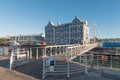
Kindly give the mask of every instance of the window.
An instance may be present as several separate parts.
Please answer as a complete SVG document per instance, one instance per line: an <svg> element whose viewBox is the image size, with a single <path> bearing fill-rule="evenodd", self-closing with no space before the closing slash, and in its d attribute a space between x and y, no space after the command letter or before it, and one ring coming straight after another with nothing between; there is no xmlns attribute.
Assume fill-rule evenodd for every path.
<svg viewBox="0 0 120 80"><path fill-rule="evenodd" d="M75 27L75 33L77 31L77 27Z"/></svg>
<svg viewBox="0 0 120 80"><path fill-rule="evenodd" d="M74 32L74 26L72 29L72 32Z"/></svg>
<svg viewBox="0 0 120 80"><path fill-rule="evenodd" d="M78 34L77 34L79 38L80 36L79 32Z"/></svg>
<svg viewBox="0 0 120 80"><path fill-rule="evenodd" d="M70 35L70 38L72 38L72 32Z"/></svg>
<svg viewBox="0 0 120 80"><path fill-rule="evenodd" d="M71 33L72 31L72 26L70 29Z"/></svg>

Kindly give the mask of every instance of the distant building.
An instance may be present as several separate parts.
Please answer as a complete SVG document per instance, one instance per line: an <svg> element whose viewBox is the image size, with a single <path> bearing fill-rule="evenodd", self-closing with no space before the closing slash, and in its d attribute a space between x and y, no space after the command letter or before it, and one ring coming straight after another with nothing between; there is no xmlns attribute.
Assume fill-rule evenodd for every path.
<svg viewBox="0 0 120 80"><path fill-rule="evenodd" d="M101 42L120 42L120 38L106 38L104 39L100 39Z"/></svg>
<svg viewBox="0 0 120 80"><path fill-rule="evenodd" d="M47 43L50 44L84 44L89 43L89 29L87 21L83 21L79 20L77 16L76 16L74 20L70 23L61 24L59 23L52 23L50 20L49 22L45 28L45 38Z"/></svg>
<svg viewBox="0 0 120 80"><path fill-rule="evenodd" d="M10 37L10 41L44 41L44 36L41 32L40 34L35 34L23 35L11 36Z"/></svg>
<svg viewBox="0 0 120 80"><path fill-rule="evenodd" d="M10 39L10 35L6 35L5 38L8 42Z"/></svg>

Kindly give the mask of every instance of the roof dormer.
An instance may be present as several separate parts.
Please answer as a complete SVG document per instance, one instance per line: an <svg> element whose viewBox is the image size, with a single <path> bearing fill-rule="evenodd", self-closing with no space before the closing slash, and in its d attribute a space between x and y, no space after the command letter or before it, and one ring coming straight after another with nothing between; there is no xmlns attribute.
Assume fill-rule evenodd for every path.
<svg viewBox="0 0 120 80"><path fill-rule="evenodd" d="M74 17L76 18L72 21L73 25L79 25L80 23L80 21L77 16Z"/></svg>
<svg viewBox="0 0 120 80"><path fill-rule="evenodd" d="M47 25L48 26L53 26L54 24L54 22L53 24L50 20Z"/></svg>

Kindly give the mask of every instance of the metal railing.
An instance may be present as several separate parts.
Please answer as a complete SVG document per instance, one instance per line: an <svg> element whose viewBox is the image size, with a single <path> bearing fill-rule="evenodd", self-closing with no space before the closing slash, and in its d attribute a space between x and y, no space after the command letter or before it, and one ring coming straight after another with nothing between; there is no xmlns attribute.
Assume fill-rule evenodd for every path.
<svg viewBox="0 0 120 80"><path fill-rule="evenodd" d="M44 78L48 75L63 75L63 74L67 76L69 78L71 74L73 74L83 72L87 73L88 70L87 65L87 59L85 56L85 62L86 66L82 66L73 62L72 60L71 62L72 59L90 50L95 47L97 47L97 44L88 44L82 45L78 44L74 44L72 45L59 45L49 46L45 47L45 52L44 56L45 55L43 59L43 78ZM51 61L54 60L54 65L51 65L49 64L49 66L46 66L46 63L48 63L52 62ZM45 61L49 58L53 58L52 59L48 59L50 60L49 62ZM52 69L54 70L49 70Z"/></svg>

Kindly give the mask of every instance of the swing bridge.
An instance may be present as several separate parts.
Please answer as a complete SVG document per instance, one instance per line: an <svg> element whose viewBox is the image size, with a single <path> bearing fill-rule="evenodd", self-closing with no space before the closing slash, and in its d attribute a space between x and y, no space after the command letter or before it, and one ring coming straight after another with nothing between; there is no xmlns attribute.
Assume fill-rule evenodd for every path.
<svg viewBox="0 0 120 80"><path fill-rule="evenodd" d="M43 69L43 71L42 74L43 72L42 78L44 78L48 76L54 76L59 75L57 76L63 75L68 77L68 78L73 74L84 72L84 73L88 73L87 59L87 55L84 56L84 60L83 61L85 65L80 65L80 64L73 61L71 60L73 59L77 57L77 56L84 55L84 53L85 53L94 48L98 46L101 43L94 43L92 44L86 44L82 45L78 44L64 45L56 45L40 47L32 47L24 49L20 48L16 49L17 50L12 50L10 60L10 69L12 69L17 66L23 65L24 64L29 63L29 59L33 57L31 56L34 54L36 54L36 59L39 59L39 54L42 50ZM35 53L33 53L33 49L36 49ZM40 48L41 50L39 50Z"/></svg>
<svg viewBox="0 0 120 80"><path fill-rule="evenodd" d="M58 45L50 46L46 46L44 51L45 51L43 55L43 78L45 78L45 76L50 75L65 75L69 78L71 74L73 74L83 72L87 73L88 71L88 70L87 66L85 66L81 66L81 65L76 63L73 61L71 60L75 58L76 58L76 57L81 55L98 46L98 43L93 43L95 44L87 44L81 45L77 44L67 45ZM46 59L48 59L49 57L52 62L53 60L53 66L51 63L50 66L45 66L49 63L49 59L47 62ZM86 65L87 65L87 54L84 58L84 61Z"/></svg>

